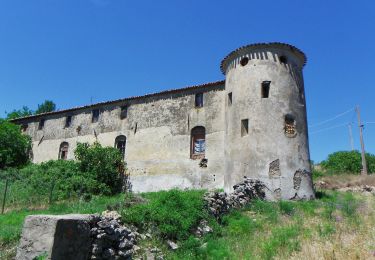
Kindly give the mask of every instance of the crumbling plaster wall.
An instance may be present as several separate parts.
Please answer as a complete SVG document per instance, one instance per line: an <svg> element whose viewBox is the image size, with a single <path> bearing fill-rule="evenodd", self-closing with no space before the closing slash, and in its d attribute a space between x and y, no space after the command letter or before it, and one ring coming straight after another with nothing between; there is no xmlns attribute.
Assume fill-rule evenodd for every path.
<svg viewBox="0 0 375 260"><path fill-rule="evenodd" d="M204 91L204 106L200 108L195 108L195 94L201 91L193 90L183 93L132 100L127 103L128 107L127 119L120 119L120 107L123 103L100 107L101 114L97 123L91 123L91 109L82 109L70 114L58 114L47 116L43 130L38 130L38 121L28 122L27 134L31 135L33 142L33 162L38 163L53 159L58 159L59 147L62 142L69 142L68 159L74 159L74 150L78 142L99 142L104 146L114 146L115 138L120 135L125 135L127 139L125 159L130 176L134 191L146 192L174 188L222 188L224 184L224 85L210 89ZM196 126L204 126L206 130L206 157L208 161L207 167L199 167L200 160L190 160L190 135L191 129ZM64 128L66 115L73 115L71 126Z"/></svg>
<svg viewBox="0 0 375 260"><path fill-rule="evenodd" d="M241 49L226 70L226 94L232 92L232 105L227 107L226 114L225 156L226 160L225 179L225 190L231 191L234 184L241 182L244 176L261 180L267 186L266 193L268 199L309 199L315 197L311 181L306 112L302 74L303 62L296 57L290 50L282 48L258 48ZM284 132L286 114L290 114L295 118L297 134L293 137L287 137ZM262 98L261 93L262 81L271 81L269 94L269 98ZM248 134L241 136L241 119L249 119L249 125ZM245 66L240 65L240 60L245 56L250 59ZM286 56L288 61L286 65L279 61L279 56ZM294 185L296 173L299 185Z"/></svg>

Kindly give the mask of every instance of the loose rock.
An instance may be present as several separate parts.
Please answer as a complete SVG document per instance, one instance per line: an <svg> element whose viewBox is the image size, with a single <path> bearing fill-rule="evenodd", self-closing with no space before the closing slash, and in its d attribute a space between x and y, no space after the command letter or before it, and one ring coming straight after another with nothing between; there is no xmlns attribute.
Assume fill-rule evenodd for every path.
<svg viewBox="0 0 375 260"><path fill-rule="evenodd" d="M89 259L131 259L133 254L136 241L135 236L136 238L135 231L134 232L129 228L121 224L120 214L114 211L106 211L101 214L103 215L93 219L90 224L90 234L92 242L91 247L91 254Z"/></svg>
<svg viewBox="0 0 375 260"><path fill-rule="evenodd" d="M238 184L233 186L234 192L229 194L222 192L210 192L205 195L204 199L206 203L206 207L210 214L217 218L219 218L223 215L227 213L232 209L236 208L240 208L246 205L250 200L258 198L262 199L266 196L264 191L265 185L261 181L250 179L244 176L244 181Z"/></svg>
<svg viewBox="0 0 375 260"><path fill-rule="evenodd" d="M177 244L172 241L168 240L167 243L170 249L175 250L177 250L179 248Z"/></svg>

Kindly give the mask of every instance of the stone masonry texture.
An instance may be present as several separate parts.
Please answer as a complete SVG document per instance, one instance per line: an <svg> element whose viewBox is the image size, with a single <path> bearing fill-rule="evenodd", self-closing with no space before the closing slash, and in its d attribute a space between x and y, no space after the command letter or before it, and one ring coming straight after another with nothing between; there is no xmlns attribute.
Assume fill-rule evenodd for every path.
<svg viewBox="0 0 375 260"><path fill-rule="evenodd" d="M259 180L265 185L265 196L267 200L313 199L315 195L312 184L307 123L305 89L303 77L303 68L306 62L305 54L294 46L281 43L262 43L248 45L235 50L225 57L221 64L221 70L225 76L225 80L192 87L106 102L18 119L13 121L23 126L26 134L31 136L33 143L33 161L36 163L59 158L60 145L64 142L68 143L67 159L74 159L74 150L78 142L99 142L104 146L115 146L116 137L122 136L126 138L125 159L134 192L148 192L175 188L210 189L224 188L225 192L233 192L233 186L242 181L244 177ZM195 157L191 156L192 148L192 130L196 127L204 127L205 154ZM195 99L197 94L203 94L203 106L195 107ZM98 108L100 112L98 122L92 122L92 112ZM38 128L41 119L46 120L43 129ZM71 117L71 125L65 126L67 116ZM126 117L121 116L124 106L127 110ZM268 85L268 90L264 91L264 85Z"/></svg>

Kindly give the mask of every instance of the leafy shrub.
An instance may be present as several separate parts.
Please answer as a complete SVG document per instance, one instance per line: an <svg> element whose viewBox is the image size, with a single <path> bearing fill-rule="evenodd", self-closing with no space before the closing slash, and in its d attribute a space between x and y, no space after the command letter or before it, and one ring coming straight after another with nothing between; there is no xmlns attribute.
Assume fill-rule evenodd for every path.
<svg viewBox="0 0 375 260"><path fill-rule="evenodd" d="M20 130L20 126L14 124L4 120L0 119L0 170L11 167L21 167L29 162L29 156L31 149L31 141L30 137L22 134Z"/></svg>
<svg viewBox="0 0 375 260"><path fill-rule="evenodd" d="M15 171L15 169L0 173L1 178L10 180L8 191L8 203L15 205L20 204L45 203L50 199L55 200L67 199L73 197L78 197L84 194L94 194L94 191L99 184L92 176L84 172L79 171L79 162L59 160L54 161L52 160L47 162L39 164L30 164L23 168Z"/></svg>
<svg viewBox="0 0 375 260"><path fill-rule="evenodd" d="M125 167L120 151L118 149L111 147L103 147L97 142L92 145L85 143L78 143L75 152L75 156L79 163L79 171L86 173L89 179L95 179L99 185L97 187L93 187L93 194L104 194L106 195L115 194L121 191L122 186L123 176L121 173Z"/></svg>
<svg viewBox="0 0 375 260"><path fill-rule="evenodd" d="M341 151L330 154L325 161L321 162L322 168L330 173L348 173L359 174L362 168L361 153L357 151ZM368 171L371 173L375 172L375 155L367 153L365 154L368 167Z"/></svg>
<svg viewBox="0 0 375 260"><path fill-rule="evenodd" d="M28 183L33 189L46 196L53 190L53 198L58 200L81 196L83 194L95 194L95 188L98 184L94 177L87 173L79 170L79 163L72 161L58 160L54 161L52 160L47 162L36 165L31 165L21 170L24 176L28 179Z"/></svg>
<svg viewBox="0 0 375 260"><path fill-rule="evenodd" d="M122 212L123 220L126 222L134 224L139 227L144 228L144 224L147 223L157 227L161 236L165 238L182 240L188 238L193 227L197 226L200 220L207 217L207 212L204 210L203 191L187 191L171 190L169 191L163 191L156 193L150 193L148 196L149 202L145 204L139 204L129 208L127 208Z"/></svg>
<svg viewBox="0 0 375 260"><path fill-rule="evenodd" d="M29 164L21 169L9 168L0 172L0 191L4 190L5 182L2 180L9 179L9 183L7 195L7 203L14 205L43 204L50 200L61 200L80 197L85 198L89 198L93 195L112 195L121 191L122 185L122 176L119 172L119 168L124 169L124 164L120 152L114 148L103 148L98 143L91 146L87 144L79 144L76 153L78 161L57 160L53 160L39 164Z"/></svg>
<svg viewBox="0 0 375 260"><path fill-rule="evenodd" d="M319 170L314 167L312 170L312 174L313 180L317 180L319 178L324 176L325 175L324 172L323 172L320 170Z"/></svg>

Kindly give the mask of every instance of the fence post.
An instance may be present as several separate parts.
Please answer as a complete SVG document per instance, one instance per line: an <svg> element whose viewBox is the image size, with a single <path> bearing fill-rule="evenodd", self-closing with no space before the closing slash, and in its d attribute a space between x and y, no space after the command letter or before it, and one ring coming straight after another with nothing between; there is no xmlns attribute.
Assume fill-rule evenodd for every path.
<svg viewBox="0 0 375 260"><path fill-rule="evenodd" d="M53 196L53 192L55 184L55 183L54 179L51 184L50 192L49 197L49 205L53 204L52 203Z"/></svg>
<svg viewBox="0 0 375 260"><path fill-rule="evenodd" d="M7 192L8 186L8 181L10 180L6 179L5 188L3 197L2 208L1 214L4 214L5 206Z"/></svg>

